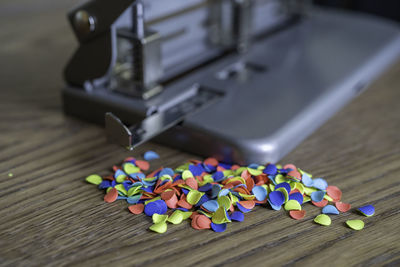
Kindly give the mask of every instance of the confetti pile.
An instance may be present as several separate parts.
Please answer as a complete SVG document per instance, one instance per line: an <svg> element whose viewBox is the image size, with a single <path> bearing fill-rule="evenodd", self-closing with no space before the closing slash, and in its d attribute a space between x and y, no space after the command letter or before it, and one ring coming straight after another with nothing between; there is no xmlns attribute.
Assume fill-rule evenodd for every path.
<svg viewBox="0 0 400 267"><path fill-rule="evenodd" d="M145 175L150 167L149 161L160 158L154 151L147 151L144 156L144 160L137 160L131 157L125 159L120 167L113 166L114 174L109 176L102 177L96 174L86 176L86 181L106 190L104 201L110 203L119 199L125 200L130 204L129 211L134 214L145 214L152 217L153 224L149 229L158 233L164 233L167 229L167 223L178 224L190 218L192 228L197 229L211 229L216 232L222 232L226 230L227 224L233 221L244 221L244 213L250 212L256 205L270 207L274 210L286 210L293 219L299 220L304 218L306 213L302 208L303 203L309 202L318 207L322 208L321 214L314 218L314 222L328 227L331 223L331 219L328 215L336 215L350 210L351 204L341 202L342 192L337 186L331 186L322 178L312 179L312 175L291 164L283 166L271 164L264 165L252 164L248 166L230 165L219 162L214 158L208 158L203 162L196 160L192 160L174 170L170 168L161 168ZM347 220L346 225L355 230L362 230L364 226L363 220ZM375 211L371 204L358 208L359 213L371 217Z"/></svg>

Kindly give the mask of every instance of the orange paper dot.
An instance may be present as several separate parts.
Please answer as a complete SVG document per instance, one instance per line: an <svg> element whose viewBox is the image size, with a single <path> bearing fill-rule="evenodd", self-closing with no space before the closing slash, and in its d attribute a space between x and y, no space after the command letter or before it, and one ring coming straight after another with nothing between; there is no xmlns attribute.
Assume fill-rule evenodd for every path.
<svg viewBox="0 0 400 267"><path fill-rule="evenodd" d="M297 170L297 167L293 164L287 164L286 165L285 164L283 168L285 169L288 169Z"/></svg>
<svg viewBox="0 0 400 267"><path fill-rule="evenodd" d="M338 187L334 186L328 186L326 189L328 196L330 196L333 200L333 201L337 202L335 201L340 201L342 196L342 192L341 191Z"/></svg>
<svg viewBox="0 0 400 267"><path fill-rule="evenodd" d="M304 218L305 216L306 211L304 210L291 210L289 213L290 216L294 219L299 220Z"/></svg>
<svg viewBox="0 0 400 267"><path fill-rule="evenodd" d="M335 205L337 209L341 212L348 212L346 211L350 210L351 206L349 203L337 202L336 201Z"/></svg>
<svg viewBox="0 0 400 267"><path fill-rule="evenodd" d="M204 164L210 165L216 167L218 164L218 160L217 160L214 158L210 158L212 157L208 158L204 161Z"/></svg>
<svg viewBox="0 0 400 267"><path fill-rule="evenodd" d="M141 214L143 212L144 208L144 204L134 204L136 205L132 205L128 207L129 211L134 214Z"/></svg>
<svg viewBox="0 0 400 267"><path fill-rule="evenodd" d="M255 204L255 202L251 200L249 201L239 201L238 203L242 206L247 209L251 209L250 210L254 208Z"/></svg>
<svg viewBox="0 0 400 267"><path fill-rule="evenodd" d="M117 198L118 197L118 193L117 189L113 188L104 196L104 201L108 203L114 202Z"/></svg>
<svg viewBox="0 0 400 267"><path fill-rule="evenodd" d="M211 227L211 221L207 216L203 215L199 215L194 218L195 223L199 229L210 229Z"/></svg>
<svg viewBox="0 0 400 267"><path fill-rule="evenodd" d="M135 163L136 166L138 167L142 170L147 171L149 169L150 165L147 161L139 160L138 159Z"/></svg>
<svg viewBox="0 0 400 267"><path fill-rule="evenodd" d="M312 204L318 207L324 207L328 204L328 200L324 199L322 201L318 202L312 201Z"/></svg>
<svg viewBox="0 0 400 267"><path fill-rule="evenodd" d="M185 181L186 185L187 185L193 189L196 190L198 189L198 184L195 178L191 177L189 179L188 177Z"/></svg>

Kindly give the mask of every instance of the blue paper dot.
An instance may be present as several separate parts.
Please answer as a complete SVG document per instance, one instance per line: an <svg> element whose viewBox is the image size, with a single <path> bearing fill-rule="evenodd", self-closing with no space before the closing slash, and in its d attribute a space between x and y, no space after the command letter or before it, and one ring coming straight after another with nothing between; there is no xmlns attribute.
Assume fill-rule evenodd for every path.
<svg viewBox="0 0 400 267"><path fill-rule="evenodd" d="M142 195L141 194L139 195L132 196L127 198L126 201L130 204L137 204L139 201Z"/></svg>
<svg viewBox="0 0 400 267"><path fill-rule="evenodd" d="M164 200L155 200L157 201L153 201L155 202L159 205L160 211L161 213L158 214L165 214L167 212L168 208Z"/></svg>
<svg viewBox="0 0 400 267"><path fill-rule="evenodd" d="M150 161L152 160L159 159L160 157L156 152L152 151L148 151L144 153L144 156L143 156L146 161Z"/></svg>
<svg viewBox="0 0 400 267"><path fill-rule="evenodd" d="M224 232L226 230L227 226L227 224L226 223L220 224L216 224L212 222L211 225L212 230L214 230L216 232Z"/></svg>
<svg viewBox="0 0 400 267"><path fill-rule="evenodd" d="M267 165L263 171L264 174L271 175L276 175L277 171L277 169L275 165L274 164L271 164Z"/></svg>
<svg viewBox="0 0 400 267"><path fill-rule="evenodd" d="M219 191L218 196L225 196L229 194L230 190L228 189L223 189Z"/></svg>
<svg viewBox="0 0 400 267"><path fill-rule="evenodd" d="M215 172L212 176L212 178L213 178L215 182L219 182L223 180L224 176L223 172L219 171Z"/></svg>
<svg viewBox="0 0 400 267"><path fill-rule="evenodd" d="M280 206L284 203L285 199L285 195L282 192L278 191L273 191L269 193L268 197L271 204L275 206Z"/></svg>
<svg viewBox="0 0 400 267"><path fill-rule="evenodd" d="M227 170L231 169L232 165L223 163L219 163L218 165L223 168Z"/></svg>
<svg viewBox="0 0 400 267"><path fill-rule="evenodd" d="M296 192L289 195L289 200L295 200L299 202L301 206L301 204L303 204L304 199L302 194L298 192Z"/></svg>
<svg viewBox="0 0 400 267"><path fill-rule="evenodd" d="M231 220L242 222L244 219L244 214L242 212L238 211L234 211L231 215L230 214Z"/></svg>
<svg viewBox="0 0 400 267"><path fill-rule="evenodd" d="M145 204L144 212L147 216L151 216L156 213L161 214L162 214L161 211L160 207L156 201L152 201L154 202L151 202L146 205Z"/></svg>
<svg viewBox="0 0 400 267"><path fill-rule="evenodd" d="M363 206L357 209L360 211L360 212L366 216L370 216L374 215L375 211L375 208L371 205L366 205L364 206Z"/></svg>
<svg viewBox="0 0 400 267"><path fill-rule="evenodd" d="M312 201L317 202L319 202L323 200L325 195L325 192L323 191L316 191L311 193L311 197Z"/></svg>
<svg viewBox="0 0 400 267"><path fill-rule="evenodd" d="M331 205L326 205L324 208L323 206L322 213L327 214L333 214L338 215L339 213L339 212L335 206Z"/></svg>
<svg viewBox="0 0 400 267"><path fill-rule="evenodd" d="M244 208L240 203L236 203L236 204L238 208L241 212L246 213L250 212L252 210Z"/></svg>
<svg viewBox="0 0 400 267"><path fill-rule="evenodd" d="M305 186L310 187L314 186L313 185L313 181L310 176L305 173L303 173L302 178L302 182Z"/></svg>
<svg viewBox="0 0 400 267"><path fill-rule="evenodd" d="M189 171L195 176L200 176L204 171L204 170L201 165L202 164L197 164L199 165L189 165Z"/></svg>
<svg viewBox="0 0 400 267"><path fill-rule="evenodd" d="M105 189L109 187L111 187L111 181L107 180L103 180L98 186L99 189Z"/></svg>
<svg viewBox="0 0 400 267"><path fill-rule="evenodd" d="M198 191L202 192L206 192L212 189L212 184L210 183L208 183L198 188Z"/></svg>
<svg viewBox="0 0 400 267"><path fill-rule="evenodd" d="M128 177L132 177L131 178L136 180L140 180L145 178L145 174L143 173L133 173L128 175L130 176Z"/></svg>
<svg viewBox="0 0 400 267"><path fill-rule="evenodd" d="M281 187L285 188L288 193L290 193L291 189L290 184L285 182L278 184L275 186L275 191L277 188L281 188Z"/></svg>
<svg viewBox="0 0 400 267"><path fill-rule="evenodd" d="M206 202L201 205L207 210L211 212L216 212L216 211L219 207L219 205L217 201L215 200L210 200Z"/></svg>
<svg viewBox="0 0 400 267"><path fill-rule="evenodd" d="M272 209L276 210L280 210L282 205L278 205L280 206L272 204L270 200L268 200L269 204L270 204Z"/></svg>
<svg viewBox="0 0 400 267"><path fill-rule="evenodd" d="M328 188L328 183L323 179L321 178L317 178L313 180L313 187L316 188L320 190L326 190L327 186Z"/></svg>
<svg viewBox="0 0 400 267"><path fill-rule="evenodd" d="M258 201L264 201L267 196L268 192L267 191L264 187L260 186L254 186L252 190L252 192L255 196Z"/></svg>
<svg viewBox="0 0 400 267"><path fill-rule="evenodd" d="M221 190L221 186L217 184L213 184L212 187L211 198L217 198L218 195Z"/></svg>
<svg viewBox="0 0 400 267"><path fill-rule="evenodd" d="M258 169L259 165L260 164L252 163L246 167L253 169Z"/></svg>
<svg viewBox="0 0 400 267"><path fill-rule="evenodd" d="M204 168L206 172L210 173L215 172L216 168L216 167L213 166L208 164L203 164L203 168Z"/></svg>
<svg viewBox="0 0 400 267"><path fill-rule="evenodd" d="M158 177L161 177L165 175L168 175L172 177L174 176L174 170L173 170L170 168L164 168L159 172Z"/></svg>
<svg viewBox="0 0 400 267"><path fill-rule="evenodd" d="M201 206L202 204L210 200L209 196L205 194L200 198L200 200L194 205L197 207Z"/></svg>

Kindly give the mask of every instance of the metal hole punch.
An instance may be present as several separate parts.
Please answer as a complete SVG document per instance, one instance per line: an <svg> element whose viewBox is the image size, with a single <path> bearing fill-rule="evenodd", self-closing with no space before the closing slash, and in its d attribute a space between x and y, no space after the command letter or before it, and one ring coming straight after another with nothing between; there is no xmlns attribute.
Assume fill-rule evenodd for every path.
<svg viewBox="0 0 400 267"><path fill-rule="evenodd" d="M333 10L316 8L308 0L168 0L91 0L72 9L67 15L79 45L64 69L66 85L62 91L64 111L69 115L105 125L108 139L130 150L150 140L203 156L213 156L224 162L251 163L275 162L284 156L359 93L359 84L368 84L397 59L400 53L400 37L398 25L371 16Z"/></svg>

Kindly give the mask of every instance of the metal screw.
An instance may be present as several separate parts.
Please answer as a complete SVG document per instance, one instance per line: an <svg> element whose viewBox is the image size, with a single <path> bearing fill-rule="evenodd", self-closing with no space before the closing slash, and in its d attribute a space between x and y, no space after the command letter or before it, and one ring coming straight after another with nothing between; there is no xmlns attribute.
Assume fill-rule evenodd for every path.
<svg viewBox="0 0 400 267"><path fill-rule="evenodd" d="M95 29L95 18L92 16L87 12L83 10L81 10L75 13L74 22L75 27L79 33L80 32L82 34L89 34L89 33L94 31Z"/></svg>

